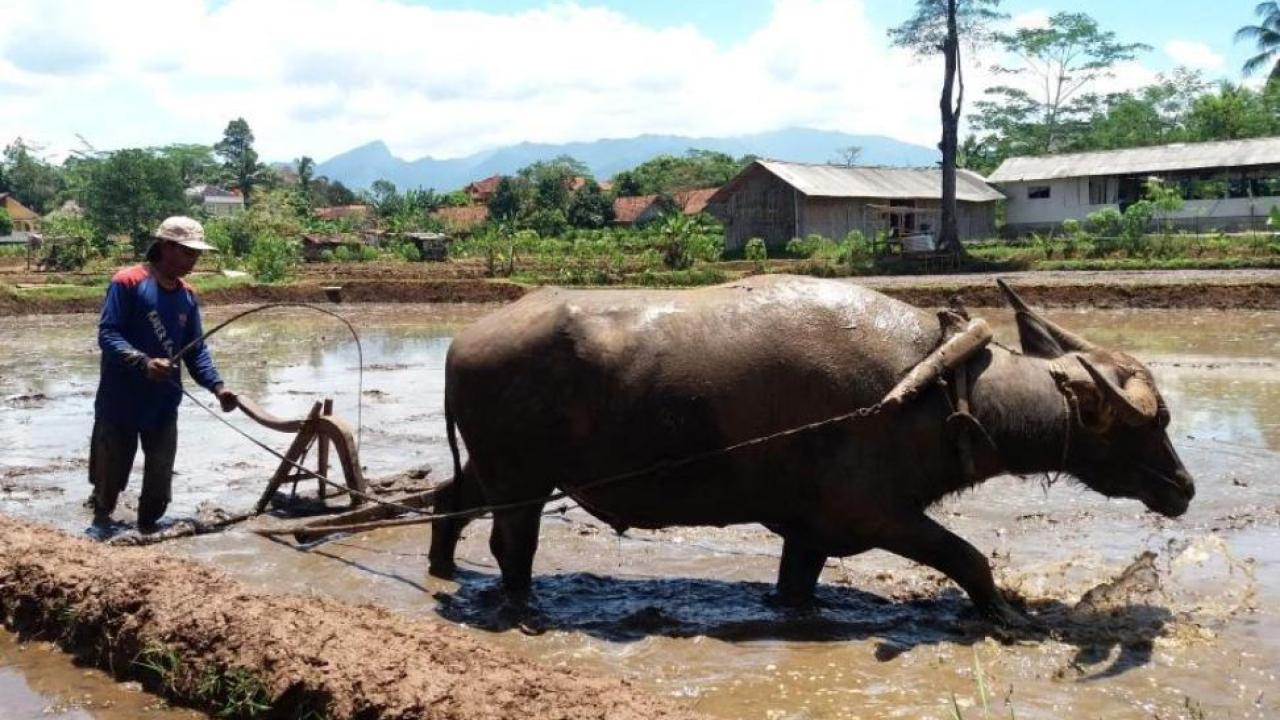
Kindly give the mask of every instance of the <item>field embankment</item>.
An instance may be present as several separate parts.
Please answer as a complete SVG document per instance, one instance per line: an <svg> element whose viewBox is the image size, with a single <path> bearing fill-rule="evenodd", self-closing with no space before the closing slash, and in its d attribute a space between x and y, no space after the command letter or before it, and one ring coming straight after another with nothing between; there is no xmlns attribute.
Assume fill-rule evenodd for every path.
<svg viewBox="0 0 1280 720"><path fill-rule="evenodd" d="M1011 280L1027 300L1041 307L1089 307L1113 309L1225 309L1280 310L1280 269L1230 270L1072 271L864 276L844 278L921 307L938 307L956 297L969 307L1000 307L1004 303L994 280L999 276ZM195 283L205 306L270 302L495 303L515 301L535 286L471 276L448 264L403 264L360 268L347 274L340 272L345 266L316 266L289 284L261 284L212 276L195 277ZM0 284L0 316L98 312L106 278L76 277L73 283L40 285L28 284L20 288ZM727 262L729 278L750 274ZM795 269L782 264L770 267L771 271Z"/></svg>
<svg viewBox="0 0 1280 720"><path fill-rule="evenodd" d="M411 620L372 606L354 606L322 598L253 593L226 574L146 548L108 548L43 526L0 516L0 610L9 629L49 638L120 677L135 678L172 700L230 717L339 718L608 718L612 720L696 717L676 703L642 693L622 680L593 676L572 669L546 667L484 645L452 627L429 620Z"/></svg>

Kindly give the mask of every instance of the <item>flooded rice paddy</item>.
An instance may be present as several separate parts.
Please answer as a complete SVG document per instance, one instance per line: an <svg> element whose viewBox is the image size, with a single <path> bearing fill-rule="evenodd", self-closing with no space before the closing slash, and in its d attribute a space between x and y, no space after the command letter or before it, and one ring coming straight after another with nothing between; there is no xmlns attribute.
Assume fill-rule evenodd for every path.
<svg viewBox="0 0 1280 720"><path fill-rule="evenodd" d="M879 551L829 563L822 577L821 608L806 613L777 610L767 603L781 542L760 527L682 528L618 535L578 509L546 519L534 571L541 636L507 628L489 600L498 572L487 549L488 523L473 523L459 549L459 583L426 576L427 528L419 525L340 539L306 551L237 531L171 542L167 549L210 563L263 590L326 595L465 625L484 640L531 657L621 675L715 716L734 718L954 717L985 717L980 687L987 688L991 716L1026 718L1275 717L1280 710L1280 411L1280 313L1069 310L1048 315L1096 342L1132 352L1150 364L1174 414L1170 434L1199 487L1188 515L1173 521L1145 512L1137 501L1110 501L1064 480L998 478L934 508L933 515L989 554L1001 585L1020 594L1052 631L1052 637L1002 642L970 614L968 601L948 580ZM79 533L88 523L85 461L97 375L95 316L0 319L0 512L37 518ZM340 309L361 330L365 361L361 458L371 477L428 464L441 479L450 474L442 411L444 353L455 328L491 309L481 306L361 306ZM358 361L355 345L336 321L294 310L251 317L216 336L211 345L228 384L278 415L301 415L321 394L335 397L337 412L355 421ZM193 515L204 502L235 511L251 507L277 463L188 402L183 406L171 518ZM0 704L49 711L54 718L150 717L140 710L124 716L110 708L154 706L154 698L87 676L62 656L0 637ZM1143 551L1156 554L1121 586L1081 605L1083 594L1117 577ZM289 442L235 414L230 420L281 449ZM1007 313L977 311L995 322L1002 341L1015 342ZM213 308L210 322L231 314L232 308Z"/></svg>

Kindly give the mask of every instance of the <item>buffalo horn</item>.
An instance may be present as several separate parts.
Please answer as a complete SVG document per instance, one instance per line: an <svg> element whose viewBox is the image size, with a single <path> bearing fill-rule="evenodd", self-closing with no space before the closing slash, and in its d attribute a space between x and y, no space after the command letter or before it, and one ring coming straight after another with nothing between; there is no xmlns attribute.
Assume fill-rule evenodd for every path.
<svg viewBox="0 0 1280 720"><path fill-rule="evenodd" d="M1083 365L1095 382L1119 410L1124 421L1131 426L1138 426L1148 423L1154 419L1158 411L1158 402L1153 389L1145 379L1136 374L1126 381L1123 389L1117 386L1091 363L1083 357L1078 357L1079 362Z"/></svg>
<svg viewBox="0 0 1280 720"><path fill-rule="evenodd" d="M1003 279L997 279L997 283L1005 295L1011 305L1019 315L1025 315L1032 319L1042 326L1064 351L1088 352L1096 349L1094 344L1046 319L1030 308ZM1023 324L1019 323L1020 332Z"/></svg>

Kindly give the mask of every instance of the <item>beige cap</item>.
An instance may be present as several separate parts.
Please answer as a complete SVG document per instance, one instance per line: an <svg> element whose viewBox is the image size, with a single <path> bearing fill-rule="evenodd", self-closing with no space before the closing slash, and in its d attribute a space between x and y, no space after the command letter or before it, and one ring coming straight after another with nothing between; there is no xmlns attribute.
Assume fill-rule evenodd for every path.
<svg viewBox="0 0 1280 720"><path fill-rule="evenodd" d="M170 241L191 249L203 251L214 250L215 248L204 241L204 230L200 223L191 218L183 216L173 216L166 219L161 223L153 234L156 240Z"/></svg>

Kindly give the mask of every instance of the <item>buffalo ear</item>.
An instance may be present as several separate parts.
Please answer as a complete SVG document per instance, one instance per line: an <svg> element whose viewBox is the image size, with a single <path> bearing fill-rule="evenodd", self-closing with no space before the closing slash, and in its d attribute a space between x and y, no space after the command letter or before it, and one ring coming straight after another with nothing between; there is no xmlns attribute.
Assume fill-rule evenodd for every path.
<svg viewBox="0 0 1280 720"><path fill-rule="evenodd" d="M1035 316L1018 310L1016 314L1016 321L1021 346L1024 354L1029 356L1047 359L1054 359L1064 355L1065 351L1039 318Z"/></svg>
<svg viewBox="0 0 1280 720"><path fill-rule="evenodd" d="M1025 303L1003 279L997 279L998 285L1015 311L1020 339L1024 353L1030 356L1052 359L1059 357L1067 352L1086 352L1096 349L1094 345L1075 334L1041 316Z"/></svg>

